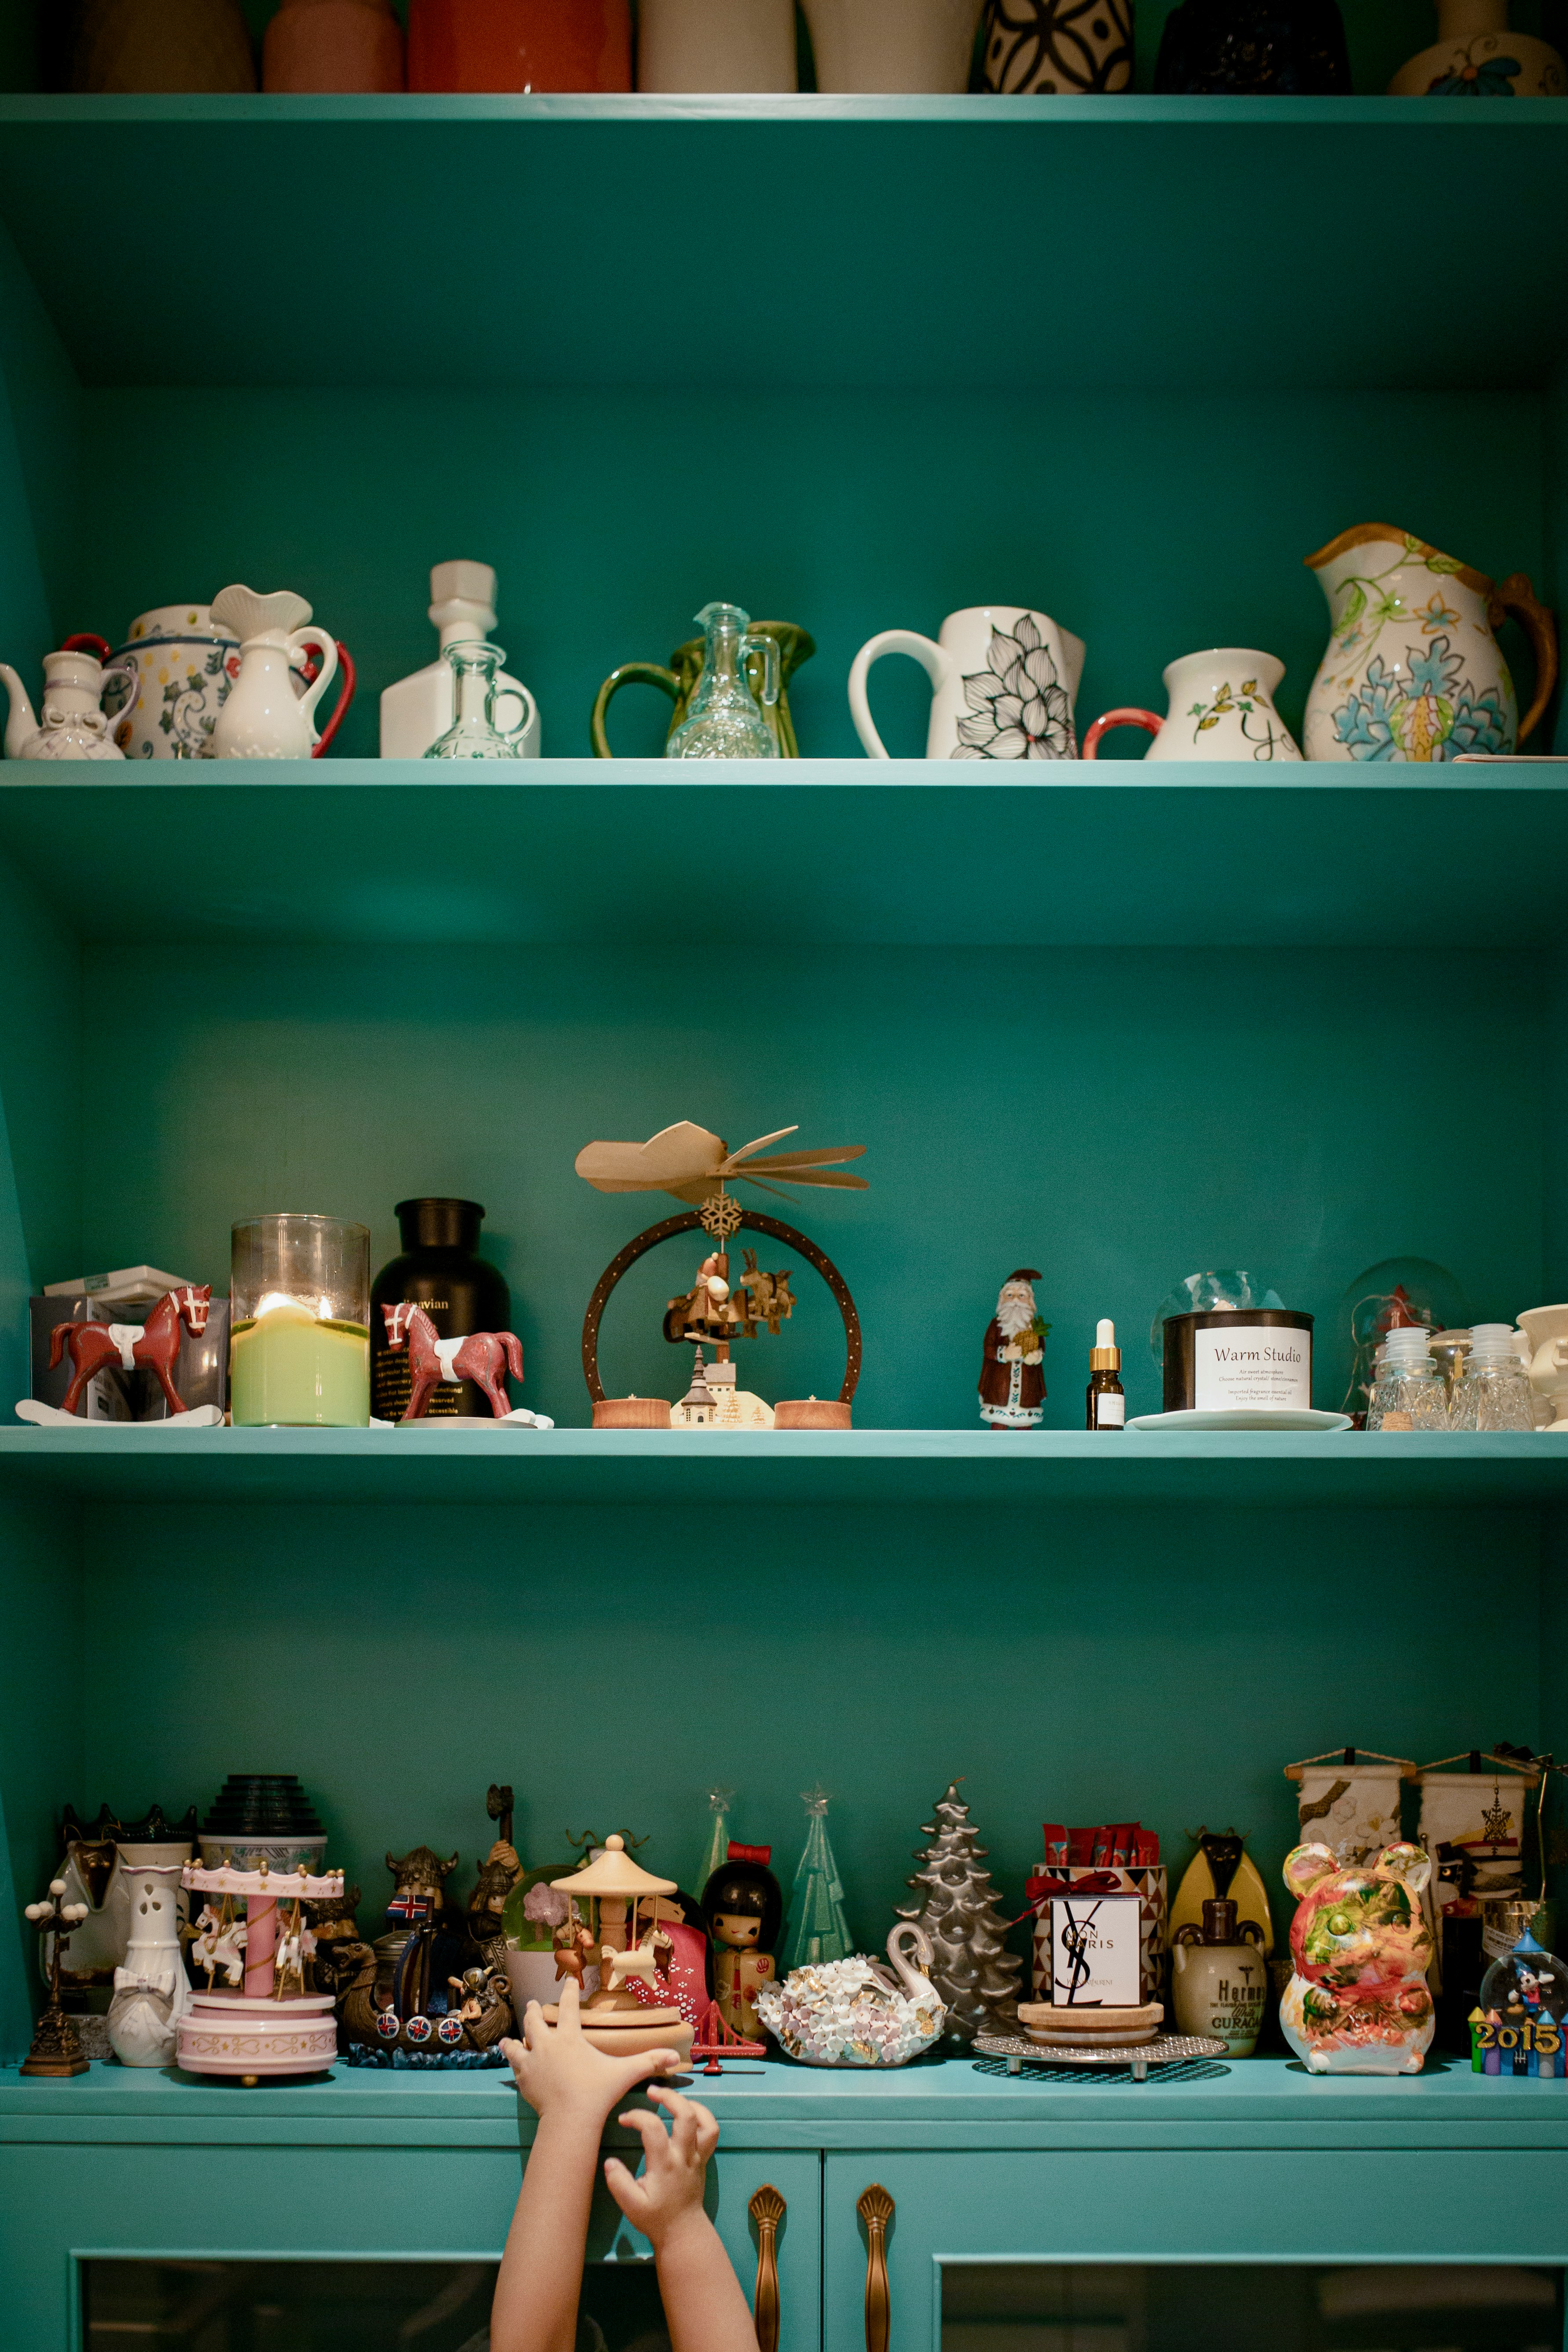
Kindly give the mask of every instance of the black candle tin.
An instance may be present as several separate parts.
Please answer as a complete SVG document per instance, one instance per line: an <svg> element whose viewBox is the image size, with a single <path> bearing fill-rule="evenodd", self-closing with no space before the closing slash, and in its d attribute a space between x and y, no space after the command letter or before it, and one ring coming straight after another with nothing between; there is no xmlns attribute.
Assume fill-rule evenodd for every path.
<svg viewBox="0 0 1568 2352"><path fill-rule="evenodd" d="M1163 1327L1163 1400L1165 1411L1297 1409L1311 1406L1312 1316L1281 1308L1251 1307L1188 1312L1166 1318Z"/></svg>

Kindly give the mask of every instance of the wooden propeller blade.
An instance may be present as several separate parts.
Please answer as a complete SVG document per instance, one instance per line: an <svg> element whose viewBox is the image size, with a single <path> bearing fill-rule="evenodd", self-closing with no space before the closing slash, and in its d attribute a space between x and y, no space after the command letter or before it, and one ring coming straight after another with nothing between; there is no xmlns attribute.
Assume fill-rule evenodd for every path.
<svg viewBox="0 0 1568 2352"><path fill-rule="evenodd" d="M725 1153L724 1140L687 1120L671 1125L643 1143L597 1141L586 1145L575 1159L576 1172L603 1192L624 1192L649 1189L676 1190L709 1179L716 1186Z"/></svg>
<svg viewBox="0 0 1568 2352"><path fill-rule="evenodd" d="M773 1155L752 1160L750 1170L761 1169L779 1172L818 1166L832 1165L864 1155L865 1147L837 1147Z"/></svg>
<svg viewBox="0 0 1568 2352"><path fill-rule="evenodd" d="M870 1189L866 1179L854 1175L825 1170L794 1169L769 1169L769 1174L790 1185L835 1187L845 1189ZM734 1181L763 1184L765 1180L747 1171L738 1171ZM770 1184L766 1189L778 1189Z"/></svg>
<svg viewBox="0 0 1568 2352"><path fill-rule="evenodd" d="M779 1140L788 1134L798 1131L798 1123L754 1139L729 1155L725 1164L726 1171L761 1149L768 1143Z"/></svg>

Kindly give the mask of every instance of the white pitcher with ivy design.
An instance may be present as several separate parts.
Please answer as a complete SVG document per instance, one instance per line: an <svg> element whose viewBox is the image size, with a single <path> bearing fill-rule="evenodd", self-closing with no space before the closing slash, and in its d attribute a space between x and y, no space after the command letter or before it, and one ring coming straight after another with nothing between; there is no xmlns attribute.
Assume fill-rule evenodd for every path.
<svg viewBox="0 0 1568 2352"><path fill-rule="evenodd" d="M925 757L929 760L1061 761L1078 757L1072 709L1086 653L1084 645L1048 616L1025 607L970 607L946 616L936 641L907 629L884 630L868 640L851 665L849 697L853 723L868 757L890 758L870 714L867 688L871 666L885 653L906 654L924 667L934 688Z"/></svg>
<svg viewBox="0 0 1568 2352"><path fill-rule="evenodd" d="M1540 604L1526 575L1516 572L1499 583L1407 533L1377 523L1349 529L1305 561L1320 578L1330 605L1333 632L1308 698L1302 740L1307 759L1427 762L1450 761L1467 753L1510 754L1532 732L1549 700L1557 675L1557 638L1552 614ZM1512 679L1493 632L1509 612L1518 616L1531 647L1536 670L1534 697L1521 723Z"/></svg>

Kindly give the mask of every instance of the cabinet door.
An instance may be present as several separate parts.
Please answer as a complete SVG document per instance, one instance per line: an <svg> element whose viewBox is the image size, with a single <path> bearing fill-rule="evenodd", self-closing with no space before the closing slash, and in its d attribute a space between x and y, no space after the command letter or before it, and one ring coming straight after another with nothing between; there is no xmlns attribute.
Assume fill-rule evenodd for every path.
<svg viewBox="0 0 1568 2352"><path fill-rule="evenodd" d="M1568 2156L1487 2150L1480 2164L1462 2152L1352 2147L1323 2154L1239 2148L1233 2150L829 2155L823 2175L823 2352L1230 2352L1224 2328L1180 2317L1168 2273L1207 2266L1216 2310L1239 2298L1248 2352L1262 2340L1281 2352L1411 2352L1426 2345L1472 2352L1539 2352L1563 2345L1559 2267L1568 2257Z"/></svg>
<svg viewBox="0 0 1568 2352"><path fill-rule="evenodd" d="M455 2352L479 2340L520 2176L517 2151L453 2147L415 2149L24 2146L0 2148L0 2345L7 2352L103 2352L133 2337L150 2352L188 2352L195 2313L209 2352L276 2342L294 2352L382 2352L416 2339L423 2352ZM707 2206L749 2297L758 2280L759 2233L750 2205L771 2187L785 2205L775 2231L779 2352L819 2352L821 2170L816 2152L721 2153L709 2170ZM649 2247L626 2223L601 2182L593 2204L583 2290L584 2343L615 2352L664 2332Z"/></svg>

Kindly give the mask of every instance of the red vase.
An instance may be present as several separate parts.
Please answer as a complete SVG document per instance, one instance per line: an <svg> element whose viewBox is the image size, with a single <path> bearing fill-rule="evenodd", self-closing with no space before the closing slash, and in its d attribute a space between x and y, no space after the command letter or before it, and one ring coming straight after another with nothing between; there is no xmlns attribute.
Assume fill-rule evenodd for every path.
<svg viewBox="0 0 1568 2352"><path fill-rule="evenodd" d="M402 35L386 0L286 0L267 27L264 47L264 89L270 93L378 93L403 90Z"/></svg>
<svg viewBox="0 0 1568 2352"><path fill-rule="evenodd" d="M408 33L408 86L411 90L455 92L627 91L632 88L632 49L629 0L411 0Z"/></svg>

